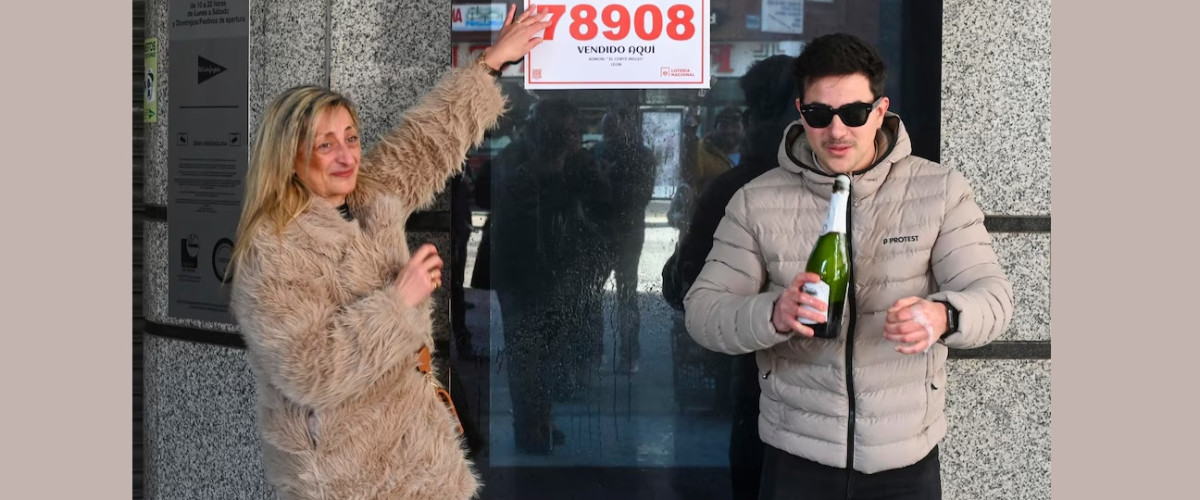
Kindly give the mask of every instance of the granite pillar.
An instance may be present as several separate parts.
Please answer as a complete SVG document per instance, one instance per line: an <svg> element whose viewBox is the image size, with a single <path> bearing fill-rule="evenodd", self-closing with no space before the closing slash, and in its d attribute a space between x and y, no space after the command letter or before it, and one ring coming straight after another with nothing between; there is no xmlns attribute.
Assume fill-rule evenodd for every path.
<svg viewBox="0 0 1200 500"><path fill-rule="evenodd" d="M948 434L943 444L943 487L946 500L1019 499L1050 499L1050 267L1051 91L1050 0L1020 0L1012 2L978 2L951 0L943 2L943 32L941 162L964 173L971 182L994 239L994 246L1013 285L1015 310L1011 327L996 343L1008 349L994 350L991 357L950 360L947 399Z"/></svg>

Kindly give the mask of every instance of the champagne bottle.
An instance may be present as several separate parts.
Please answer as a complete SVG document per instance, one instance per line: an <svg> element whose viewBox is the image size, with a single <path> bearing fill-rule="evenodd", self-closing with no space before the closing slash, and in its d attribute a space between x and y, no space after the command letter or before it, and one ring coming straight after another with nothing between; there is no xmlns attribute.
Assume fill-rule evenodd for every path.
<svg viewBox="0 0 1200 500"><path fill-rule="evenodd" d="M805 283L802 288L802 292L815 296L828 304L826 322L815 322L803 317L798 318L799 322L812 328L816 338L836 338L839 333L848 286L850 266L846 230L846 213L849 194L849 178L845 175L838 175L835 180L828 213L821 235L814 246L806 265L806 271L814 273L821 277L821 283ZM805 305L810 310L816 309Z"/></svg>

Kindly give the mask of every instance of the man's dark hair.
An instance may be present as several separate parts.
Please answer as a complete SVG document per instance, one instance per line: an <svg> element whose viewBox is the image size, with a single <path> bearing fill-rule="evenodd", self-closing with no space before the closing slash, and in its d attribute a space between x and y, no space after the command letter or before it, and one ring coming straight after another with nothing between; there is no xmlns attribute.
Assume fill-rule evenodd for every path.
<svg viewBox="0 0 1200 500"><path fill-rule="evenodd" d="M789 68L795 61L794 57L780 54L755 62L738 81L745 97L747 116L762 120L769 119L777 115L796 111L792 103L796 96L794 83L789 73Z"/></svg>
<svg viewBox="0 0 1200 500"><path fill-rule="evenodd" d="M529 139L541 148L556 151L563 149L573 149L578 145L573 143L579 139L579 109L565 98L553 97L540 100L533 103L530 108L528 128Z"/></svg>
<svg viewBox="0 0 1200 500"><path fill-rule="evenodd" d="M714 127L724 124L738 124L742 123L742 114L736 106L729 106L720 110L716 115L714 119Z"/></svg>
<svg viewBox="0 0 1200 500"><path fill-rule="evenodd" d="M741 78L739 82L745 96L747 125L741 148L743 163L754 166L761 165L773 165L777 163L776 156L780 141L790 123L801 117L793 102L797 96L796 87L791 76L791 69L795 58L787 55L774 55L753 64Z"/></svg>
<svg viewBox="0 0 1200 500"><path fill-rule="evenodd" d="M844 33L837 33L818 37L807 44L793 65L792 74L800 98L803 103L804 93L808 84L815 80L823 77L862 74L867 77L874 98L879 98L884 92L885 63L875 48L856 36Z"/></svg>
<svg viewBox="0 0 1200 500"><path fill-rule="evenodd" d="M601 121L601 131L606 141L613 138L630 139L636 138L640 140L642 126L639 113L636 105L624 102L612 103L606 108L606 112Z"/></svg>

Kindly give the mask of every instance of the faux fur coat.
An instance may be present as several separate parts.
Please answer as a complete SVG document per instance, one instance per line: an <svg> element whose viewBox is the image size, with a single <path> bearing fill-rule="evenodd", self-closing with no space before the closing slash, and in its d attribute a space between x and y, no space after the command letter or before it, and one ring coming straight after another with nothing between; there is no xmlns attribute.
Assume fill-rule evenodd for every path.
<svg viewBox="0 0 1200 500"><path fill-rule="evenodd" d="M384 187L368 193L362 183L350 202L356 219L346 222L331 203L317 198L279 234L269 230L256 236L235 274L231 305L246 342L258 390L258 422L268 480L285 499L466 499L476 495L480 484L466 456L456 419L435 393L436 380L417 370L421 346L433 349L430 300L414 308L404 307L392 281L410 257L404 227L411 212L428 204L450 176L460 170L466 153L495 123L507 104L495 80L478 65L451 71L364 157L360 171L382 182Z"/></svg>

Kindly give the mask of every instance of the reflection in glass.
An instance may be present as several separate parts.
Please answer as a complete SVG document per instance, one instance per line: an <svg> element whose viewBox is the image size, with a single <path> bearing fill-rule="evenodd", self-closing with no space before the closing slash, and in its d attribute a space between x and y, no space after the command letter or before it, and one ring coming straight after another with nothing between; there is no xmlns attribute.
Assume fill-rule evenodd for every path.
<svg viewBox="0 0 1200 500"><path fill-rule="evenodd" d="M686 281L689 272L667 264L672 255L703 262L706 245L680 246L689 233L711 234L713 226L692 226L698 199L715 182L730 191L773 166L783 127L797 116L790 98L790 60L807 40L832 31L850 31L878 44L890 67L886 92L911 129L915 150L937 143L937 108L904 109L921 97L907 86L919 75L936 90L940 62L934 54L927 73L913 73L915 49L907 44L913 33L940 33L940 10L923 11L900 0L805 2L802 33L764 32L759 2L713 0L712 90L654 90L524 91L520 64L506 68L502 81L511 110L470 157L453 210L468 206L469 216L454 215L456 239L466 242L462 260L463 297L454 320L458 350L450 364L464 384L453 397L467 402L465 420L480 430L481 440L471 444L485 484L483 498L562 498L566 489L582 498L731 498L752 498L757 479L757 369L753 355L733 357L704 350L685 331L682 312L668 302L679 290L663 290L664 278ZM453 32L456 65L467 65L491 40L488 32ZM753 66L758 74L742 81Z"/></svg>

